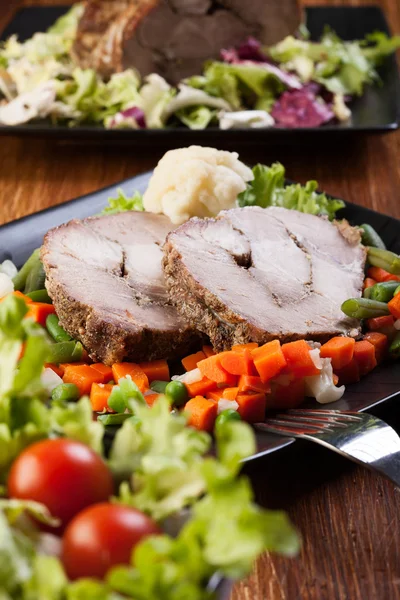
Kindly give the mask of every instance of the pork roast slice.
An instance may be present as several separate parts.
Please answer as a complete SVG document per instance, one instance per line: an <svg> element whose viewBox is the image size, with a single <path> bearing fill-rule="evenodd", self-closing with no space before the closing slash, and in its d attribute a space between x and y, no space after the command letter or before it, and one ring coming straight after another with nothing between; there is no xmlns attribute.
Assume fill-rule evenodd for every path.
<svg viewBox="0 0 400 600"><path fill-rule="evenodd" d="M281 208L246 207L223 212L215 219L192 219L168 235L164 248L163 265L170 297L183 317L207 334L217 350L228 349L234 344L253 341L263 343L276 338L286 341L302 338L323 341L336 334L357 335L360 322L346 317L339 308L346 298L360 296L364 277L365 249L361 245L356 230L348 225L339 227L323 218Z"/></svg>
<svg viewBox="0 0 400 600"><path fill-rule="evenodd" d="M91 66L105 77L128 68L137 68L143 76L156 72L175 84L185 77L200 73L206 60L219 58L221 49L239 44L249 36L255 36L266 44L274 44L297 28L300 18L297 0L282 0L278 11L268 2L260 0L248 0L244 3L230 0L219 2L212 0L127 0L125 10L121 9L125 0L117 0L113 15L109 6L112 0L89 0L85 13L80 23L77 38L73 48L73 57L84 67ZM91 14L95 15L96 30L89 19ZM101 29L108 20L109 26L105 30Z"/></svg>
<svg viewBox="0 0 400 600"><path fill-rule="evenodd" d="M166 236L173 226L167 217L143 212L129 212L120 214L69 222L48 232L45 238L41 253L46 275L46 286L55 306L61 324L73 338L81 341L93 359L108 364L125 360L139 361L161 358L172 358L186 353L198 338L194 330L185 323L168 300L161 265L163 244Z"/></svg>

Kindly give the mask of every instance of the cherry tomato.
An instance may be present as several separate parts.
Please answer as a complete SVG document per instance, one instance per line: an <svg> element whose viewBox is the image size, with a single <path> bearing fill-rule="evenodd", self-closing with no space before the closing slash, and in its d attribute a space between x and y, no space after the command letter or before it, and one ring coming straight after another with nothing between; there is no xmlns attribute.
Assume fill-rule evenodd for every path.
<svg viewBox="0 0 400 600"><path fill-rule="evenodd" d="M63 527L77 514L89 505L108 500L114 491L112 476L107 466L98 454L82 443L67 439L43 440L32 445L22 452L12 465L8 480L8 493L11 498L32 500L42 503L48 508L52 515L60 519Z"/></svg>
<svg viewBox="0 0 400 600"><path fill-rule="evenodd" d="M87 508L75 517L65 530L62 546L62 559L66 572L71 579L86 577L103 578L112 566L120 564L129 564L133 548L146 536L162 533L159 528L153 520L137 509L117 504L102 503Z"/></svg>

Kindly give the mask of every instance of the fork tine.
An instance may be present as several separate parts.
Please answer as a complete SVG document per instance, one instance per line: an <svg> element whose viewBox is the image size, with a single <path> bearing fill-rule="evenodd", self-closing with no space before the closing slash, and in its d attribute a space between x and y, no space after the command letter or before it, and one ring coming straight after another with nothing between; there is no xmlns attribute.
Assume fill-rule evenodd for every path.
<svg viewBox="0 0 400 600"><path fill-rule="evenodd" d="M327 418L320 417L320 418L308 416L309 415L301 416L288 414L282 413L284 414L278 414L275 418L294 424L299 423L308 423L317 426L320 424L321 426L332 425L336 427L346 428L347 424L336 420L336 418Z"/></svg>
<svg viewBox="0 0 400 600"><path fill-rule="evenodd" d="M356 413L349 411L343 411L324 409L289 409L285 414L296 415L302 415L312 417L314 416L319 417L326 416L335 419L339 418L348 421L362 421L362 416Z"/></svg>
<svg viewBox="0 0 400 600"><path fill-rule="evenodd" d="M330 423L323 425L319 423L303 422L292 421L284 419L274 418L270 418L272 419L267 419L264 423L256 424L263 429L269 428L277 430L284 430L293 433L301 434L305 434L320 433L324 431L334 431Z"/></svg>

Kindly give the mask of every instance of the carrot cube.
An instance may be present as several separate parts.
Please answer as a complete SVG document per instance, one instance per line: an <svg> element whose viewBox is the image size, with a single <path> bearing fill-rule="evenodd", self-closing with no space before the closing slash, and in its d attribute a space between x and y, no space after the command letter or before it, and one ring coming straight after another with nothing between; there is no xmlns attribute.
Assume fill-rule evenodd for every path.
<svg viewBox="0 0 400 600"><path fill-rule="evenodd" d="M231 353L223 352L200 361L196 364L200 371L203 377L206 377L211 380L217 383L224 384L230 386L235 386L237 379L233 374L227 372L223 367L221 363L222 360L225 355Z"/></svg>
<svg viewBox="0 0 400 600"><path fill-rule="evenodd" d="M346 385L360 381L360 373L358 365L354 357L346 366L341 369L336 371L336 375L338 376L339 380L339 385Z"/></svg>
<svg viewBox="0 0 400 600"><path fill-rule="evenodd" d="M239 404L238 412L243 420L249 423L263 422L265 418L266 404L266 394L255 392L242 392L237 394L235 401Z"/></svg>
<svg viewBox="0 0 400 600"><path fill-rule="evenodd" d="M216 354L212 346L208 345L206 345L202 347L202 350L206 358L207 358Z"/></svg>
<svg viewBox="0 0 400 600"><path fill-rule="evenodd" d="M51 314L55 314L55 307L51 304L44 303L38 302L32 302L28 304L28 311L26 314L26 318L32 318L37 323L45 327L46 323L47 316Z"/></svg>
<svg viewBox="0 0 400 600"><path fill-rule="evenodd" d="M224 389L216 389L206 393L206 397L207 399L212 401L217 402L223 397Z"/></svg>
<svg viewBox="0 0 400 600"><path fill-rule="evenodd" d="M108 406L108 400L110 395L112 391L113 385L109 384L93 383L91 387L90 396L90 400L93 411L98 412L102 412L104 411L109 412L113 412Z"/></svg>
<svg viewBox="0 0 400 600"><path fill-rule="evenodd" d="M392 315L393 315L395 319L400 319L400 293L398 293L389 301L388 306L389 309Z"/></svg>
<svg viewBox="0 0 400 600"><path fill-rule="evenodd" d="M274 384L272 391L271 397L268 398L268 408L281 409L285 409L294 408L300 405L304 401L305 395L305 384L304 379L295 379L287 385L278 384Z"/></svg>
<svg viewBox="0 0 400 600"><path fill-rule="evenodd" d="M48 368L54 371L58 376L62 378L65 370L56 365L51 363L45 363L43 367Z"/></svg>
<svg viewBox="0 0 400 600"><path fill-rule="evenodd" d="M206 357L205 353L203 351L199 351L199 352L189 355L181 360L181 362L186 371L190 371L196 368L197 368L197 363L200 361L205 359Z"/></svg>
<svg viewBox="0 0 400 600"><path fill-rule="evenodd" d="M255 375L257 374L250 351L245 347L241 352L230 351L222 353L221 354L220 364L224 370L233 375L241 376L242 375Z"/></svg>
<svg viewBox="0 0 400 600"><path fill-rule="evenodd" d="M355 342L353 338L336 336L320 347L320 356L323 358L330 358L331 360L333 370L341 369L352 360L354 352Z"/></svg>
<svg viewBox="0 0 400 600"><path fill-rule="evenodd" d="M242 375L239 379L239 391L242 392L252 391L264 393L270 393L270 386L268 382L263 382L259 376L254 376Z"/></svg>
<svg viewBox="0 0 400 600"><path fill-rule="evenodd" d="M388 342L388 338L385 334L377 332L367 332L363 337L372 344L375 348L375 356L378 364L383 361L386 356L388 348L389 343Z"/></svg>
<svg viewBox="0 0 400 600"><path fill-rule="evenodd" d="M102 383L103 377L101 373L97 372L88 365L73 365L65 368L63 379L64 383L74 383L78 388L81 395L86 395L90 394L92 385L94 383Z"/></svg>
<svg viewBox="0 0 400 600"><path fill-rule="evenodd" d="M287 366L292 373L297 377L301 377L319 375L321 370L316 367L311 357L310 352L311 349L305 340L299 340L288 343L282 345L282 351L287 363Z"/></svg>
<svg viewBox="0 0 400 600"><path fill-rule="evenodd" d="M137 385L139 389L142 393L149 388L149 382L147 376L138 364L125 362L126 363L116 363L112 365L113 380L117 382L121 379L125 377L130 376L133 382Z"/></svg>
<svg viewBox="0 0 400 600"><path fill-rule="evenodd" d="M146 375L150 383L153 381L169 381L170 379L169 367L166 360L153 360L155 361L140 362L139 365Z"/></svg>
<svg viewBox="0 0 400 600"><path fill-rule="evenodd" d="M204 395L209 392L213 390L217 387L217 384L206 377L203 377L200 381L194 382L189 384L185 383L189 396L193 398L200 395Z"/></svg>
<svg viewBox="0 0 400 600"><path fill-rule="evenodd" d="M113 377L112 368L102 363L95 363L90 365L91 368L103 375L103 382L101 383L107 383L113 379Z"/></svg>
<svg viewBox="0 0 400 600"><path fill-rule="evenodd" d="M375 349L374 345L367 340L363 340L355 343L354 352L354 359L358 365L359 371L361 377L365 375L375 368L377 364L375 353Z"/></svg>
<svg viewBox="0 0 400 600"><path fill-rule="evenodd" d="M377 282L373 279L369 277L366 277L363 284L363 290L367 289L374 286Z"/></svg>
<svg viewBox="0 0 400 600"><path fill-rule="evenodd" d="M212 432L218 412L218 407L216 403L201 396L197 396L188 401L185 407L185 411L189 416L188 421L188 425L197 429Z"/></svg>
<svg viewBox="0 0 400 600"><path fill-rule="evenodd" d="M222 394L222 398L229 400L235 400L239 392L239 387L229 387L231 388L226 388L224 389Z"/></svg>
<svg viewBox="0 0 400 600"><path fill-rule="evenodd" d="M286 360L281 347L279 340L274 340L267 343L262 346L251 351L256 369L263 382L268 381L279 374L279 373L287 364Z"/></svg>
<svg viewBox="0 0 400 600"><path fill-rule="evenodd" d="M231 350L235 352L241 352L245 350L247 350L251 352L256 349L258 348L258 343L254 342L250 342L252 343L241 344L232 346Z"/></svg>

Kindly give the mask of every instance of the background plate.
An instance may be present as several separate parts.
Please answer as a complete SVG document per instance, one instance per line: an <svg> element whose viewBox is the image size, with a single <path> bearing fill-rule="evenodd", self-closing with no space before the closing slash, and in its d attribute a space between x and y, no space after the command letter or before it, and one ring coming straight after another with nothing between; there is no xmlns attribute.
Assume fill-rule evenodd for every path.
<svg viewBox="0 0 400 600"><path fill-rule="evenodd" d="M45 121L10 127L0 125L0 135L30 135L85 139L102 139L109 141L128 142L142 147L156 144L163 147L177 147L195 143L202 145L229 145L260 144L272 142L294 142L305 141L321 135L340 135L358 132L387 132L398 128L400 97L399 74L395 56L390 56L380 71L383 85L367 87L364 95L352 103L353 116L350 122L324 126L319 128L250 130L246 129L222 131L214 127L203 131L193 131L183 128L156 130L105 130L101 126L81 125L73 128L63 125L55 126ZM313 40L318 39L327 25L337 32L340 37L346 40L360 39L367 34L378 30L389 32L385 18L379 7L367 6L363 7L309 7L305 9L305 20ZM13 20L2 33L2 40L16 33L22 41L28 38L38 31L44 31L60 16L66 11L67 7L26 7L17 12Z"/></svg>
<svg viewBox="0 0 400 600"><path fill-rule="evenodd" d="M27 259L33 250L41 245L43 237L48 230L73 218L83 218L100 212L107 203L108 198L116 195L118 188L122 188L128 196L137 190L143 193L153 172L148 172L55 207L33 214L0 227L0 262L9 258L19 266ZM346 391L342 399L334 404L332 408L344 410L367 411L388 400L400 395L400 369L398 363L388 363L376 369L359 383L347 386ZM375 228L384 240L388 248L400 254L400 221L354 204L348 203L339 215L346 218L353 224L369 223ZM293 443L294 439L281 437L257 431L257 454L249 460L271 453ZM322 406L310 401L309 406Z"/></svg>

